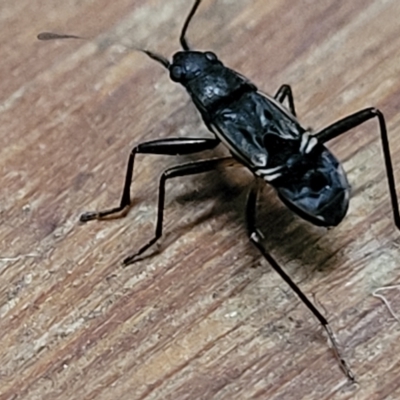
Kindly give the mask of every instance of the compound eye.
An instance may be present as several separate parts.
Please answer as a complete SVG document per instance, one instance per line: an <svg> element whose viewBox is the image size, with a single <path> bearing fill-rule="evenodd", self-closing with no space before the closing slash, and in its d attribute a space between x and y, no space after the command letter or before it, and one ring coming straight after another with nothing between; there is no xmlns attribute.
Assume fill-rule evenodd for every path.
<svg viewBox="0 0 400 400"><path fill-rule="evenodd" d="M179 82L182 78L184 75L184 71L182 67L177 65L174 65L170 70L170 76L173 81Z"/></svg>
<svg viewBox="0 0 400 400"><path fill-rule="evenodd" d="M204 54L207 60L212 61L212 62L217 60L217 56L212 52L205 52Z"/></svg>

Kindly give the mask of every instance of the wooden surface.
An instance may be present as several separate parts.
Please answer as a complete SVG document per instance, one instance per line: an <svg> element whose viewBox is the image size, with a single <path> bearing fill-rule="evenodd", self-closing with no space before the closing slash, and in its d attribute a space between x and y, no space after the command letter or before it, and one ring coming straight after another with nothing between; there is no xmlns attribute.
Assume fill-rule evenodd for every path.
<svg viewBox="0 0 400 400"><path fill-rule="evenodd" d="M242 217L250 175L231 171L180 179L168 185L165 231L160 253L124 269L120 262L152 236L155 217L158 177L164 168L196 157L139 156L133 188L135 203L126 219L78 224L80 212L118 205L129 150L140 141L165 137L209 135L184 90L169 80L166 70L140 53L127 51L124 46L142 46L170 57L178 48L179 31L192 2L187 0L39 1L18 0L1 5L0 176L0 331L0 399L231 399L400 399L400 326L373 292L380 287L400 283L399 232L394 228L376 122L369 122L328 145L343 162L354 190L349 213L341 225L329 231L309 225L284 208L271 189L265 188L259 220L268 239L266 246L329 319L359 384L351 386L340 370L317 321L248 242ZM307 0L205 0L187 35L195 48L215 51L226 64L246 75L262 89L273 94L282 83L292 84L299 117L303 124L318 129L350 113L371 105L380 108L386 115L396 175L400 179L400 122L399 101L400 73L400 4L398 0L327 0L318 2ZM74 33L92 39L87 41L36 42L36 34L45 30ZM400 288L383 292L392 309L400 315ZM206 155L224 153L221 148Z"/></svg>

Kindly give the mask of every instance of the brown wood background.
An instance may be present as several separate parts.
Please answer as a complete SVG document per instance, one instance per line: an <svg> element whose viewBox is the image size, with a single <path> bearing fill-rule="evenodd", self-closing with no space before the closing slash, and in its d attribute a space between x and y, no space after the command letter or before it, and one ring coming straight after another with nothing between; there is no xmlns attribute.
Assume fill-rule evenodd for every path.
<svg viewBox="0 0 400 400"><path fill-rule="evenodd" d="M133 187L135 205L124 220L78 224L79 213L118 204L129 151L137 142L160 137L208 135L183 89L170 81L164 69L141 53L124 51L124 46L143 46L170 57L178 48L179 31L192 2L181 0L53 0L21 0L0 5L0 224L0 399L274 399L400 399L400 326L373 292L380 287L400 283L400 236L393 223L376 122L372 121L332 142L329 146L343 162L353 187L352 205L344 222L333 230L318 229L292 215L276 198L271 189L266 188L259 220L268 238L266 246L328 317L360 385L349 385L339 368L316 320L247 241L242 214L250 175L233 171L179 179L168 185L165 231L161 252L128 268L121 268L121 259L142 245L151 236L155 218L158 175L168 166L195 158L139 157ZM282 83L292 84L300 121L317 129L364 107L375 105L386 114L396 174L400 180L400 4L398 0L297 0L205 0L188 34L194 48L214 50L227 65L245 74L265 91L273 94ZM36 34L44 30L68 32L93 38L89 41L37 42ZM400 288L383 292L395 312L400 315Z"/></svg>

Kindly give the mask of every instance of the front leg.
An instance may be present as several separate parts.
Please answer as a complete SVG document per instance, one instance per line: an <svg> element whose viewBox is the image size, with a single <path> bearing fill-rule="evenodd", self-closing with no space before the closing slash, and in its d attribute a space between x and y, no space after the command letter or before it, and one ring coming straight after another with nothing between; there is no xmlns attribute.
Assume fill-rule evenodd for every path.
<svg viewBox="0 0 400 400"><path fill-rule="evenodd" d="M114 215L115 218L124 217L131 203L130 194L130 190L132 179L134 165L134 161L136 154L180 155L190 154L215 148L219 143L219 139L182 138L169 138L145 142L133 148L130 154L127 167L124 186L120 203L120 206L102 211L88 212L83 213L80 217L80 222L85 222L96 219L102 219L109 216Z"/></svg>

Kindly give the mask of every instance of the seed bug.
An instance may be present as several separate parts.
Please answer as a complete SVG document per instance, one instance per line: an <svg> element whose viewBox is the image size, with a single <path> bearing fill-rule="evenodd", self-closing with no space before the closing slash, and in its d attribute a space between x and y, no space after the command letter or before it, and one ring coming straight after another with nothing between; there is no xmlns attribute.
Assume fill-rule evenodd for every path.
<svg viewBox="0 0 400 400"><path fill-rule="evenodd" d="M341 164L324 144L375 117L378 122L395 225L400 230L400 215L385 120L381 111L375 108L367 108L350 115L313 134L302 126L297 119L292 91L290 85L282 85L273 97L260 92L256 86L242 75L224 66L215 54L209 51L193 51L186 38L187 29L202 0L195 1L183 25L179 39L182 49L173 55L172 62L160 54L144 49L138 49L167 69L172 81L179 83L186 89L208 129L214 134L214 138L171 138L148 141L135 146L130 153L120 206L102 211L86 212L80 216L80 221L85 222L110 216L123 217L131 204L130 190L136 154L186 155L212 149L221 143L227 147L233 157L208 159L179 165L165 170L159 182L158 210L154 236L135 253L123 261L125 265L131 264L162 237L163 229L163 220L166 182L170 179L210 171L222 165L228 166L238 163L246 167L253 173L255 180L250 189L245 212L249 239L259 250L264 257L314 315L326 331L341 369L352 382L356 379L341 355L333 332L327 320L286 273L263 246L264 236L256 225L256 204L262 181L273 187L284 204L300 217L315 225L327 227L338 225L344 218L348 209L350 193L350 186ZM38 36L40 40L78 38L73 35L59 35L51 33L43 33Z"/></svg>

